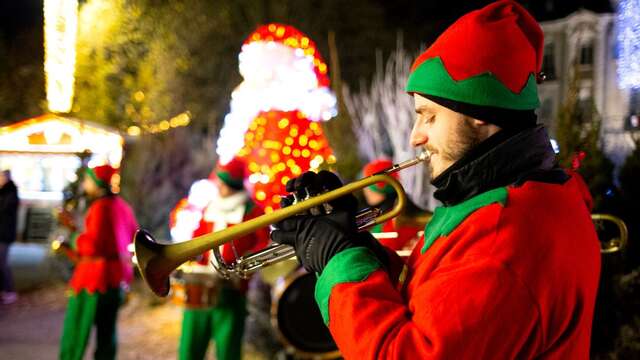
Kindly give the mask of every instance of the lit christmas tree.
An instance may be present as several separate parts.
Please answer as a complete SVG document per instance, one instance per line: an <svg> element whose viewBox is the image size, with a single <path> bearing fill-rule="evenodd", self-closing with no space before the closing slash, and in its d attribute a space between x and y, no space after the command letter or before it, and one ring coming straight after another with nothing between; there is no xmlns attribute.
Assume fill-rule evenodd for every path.
<svg viewBox="0 0 640 360"><path fill-rule="evenodd" d="M322 121L327 121L336 115L336 98L329 88L328 70L313 41L293 27L280 24L269 24L259 27L245 42L239 57L239 68L244 80L232 93L231 110L227 115L218 140L217 151L221 162L226 162L236 155L246 161L250 174L249 181L253 186L255 200L263 206L267 213L279 206L279 196L286 192L284 187L287 181L305 171L317 169L324 163L332 164L336 161L322 130Z"/></svg>
<svg viewBox="0 0 640 360"><path fill-rule="evenodd" d="M632 88L636 89L640 88L640 0L619 0L617 16L617 27L618 29L617 36L619 57L618 55L618 72L619 84L621 88Z"/></svg>

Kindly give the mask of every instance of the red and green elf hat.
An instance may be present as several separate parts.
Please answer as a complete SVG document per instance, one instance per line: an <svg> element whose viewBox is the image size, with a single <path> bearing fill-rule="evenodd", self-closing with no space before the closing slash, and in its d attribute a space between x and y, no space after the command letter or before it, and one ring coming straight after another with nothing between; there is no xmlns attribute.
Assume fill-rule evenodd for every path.
<svg viewBox="0 0 640 360"><path fill-rule="evenodd" d="M539 106L536 80L541 68L543 52L543 33L537 22L521 5L511 0L501 0L463 16L452 25L422 54L417 58L412 67L406 90L410 93L417 93L471 105L493 108L515 110L533 110Z"/></svg>
<svg viewBox="0 0 640 360"><path fill-rule="evenodd" d="M370 162L364 166L363 171L363 177L368 177L387 169L393 166L392 161L385 159L377 159ZM391 194L396 193L392 186L384 182L379 182L368 187L372 191L379 193L386 194ZM398 173L397 172L389 174L396 179L398 179Z"/></svg>
<svg viewBox="0 0 640 360"><path fill-rule="evenodd" d="M246 175L246 166L244 162L238 158L234 157L228 163L224 164L218 163L215 169L211 174L210 179L215 177L219 179L224 183L233 189L240 190L244 188L244 182Z"/></svg>
<svg viewBox="0 0 640 360"><path fill-rule="evenodd" d="M86 173L98 186L102 188L109 189L111 184L112 178L118 171L110 165L102 165L91 168L87 168Z"/></svg>

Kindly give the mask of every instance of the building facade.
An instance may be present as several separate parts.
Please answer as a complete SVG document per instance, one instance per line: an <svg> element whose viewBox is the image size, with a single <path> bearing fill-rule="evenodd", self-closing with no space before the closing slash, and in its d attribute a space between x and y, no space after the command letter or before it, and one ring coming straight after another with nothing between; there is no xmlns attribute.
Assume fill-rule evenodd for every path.
<svg viewBox="0 0 640 360"><path fill-rule="evenodd" d="M556 132L557 115L566 99L574 71L578 72L578 97L581 106L595 106L602 120L601 131L602 147L605 153L614 163L618 169L635 146L633 136L638 133L638 118L636 114L640 114L640 99L638 90L621 89L618 85L617 64L618 52L616 36L615 13L597 13L587 10L579 10L562 19L547 21L540 23L545 35L543 71L548 79L538 86L541 105L538 118L548 127L553 138Z"/></svg>

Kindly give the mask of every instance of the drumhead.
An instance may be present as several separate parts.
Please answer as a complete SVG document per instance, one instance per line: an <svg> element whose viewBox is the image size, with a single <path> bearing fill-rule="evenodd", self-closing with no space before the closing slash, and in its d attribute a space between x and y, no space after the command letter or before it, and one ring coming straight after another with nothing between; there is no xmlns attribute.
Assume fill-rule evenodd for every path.
<svg viewBox="0 0 640 360"><path fill-rule="evenodd" d="M316 276L301 270L289 275L284 284L273 304L273 320L284 341L293 348L298 354L324 358L338 357L337 347L328 329L324 323L314 296L316 281Z"/></svg>

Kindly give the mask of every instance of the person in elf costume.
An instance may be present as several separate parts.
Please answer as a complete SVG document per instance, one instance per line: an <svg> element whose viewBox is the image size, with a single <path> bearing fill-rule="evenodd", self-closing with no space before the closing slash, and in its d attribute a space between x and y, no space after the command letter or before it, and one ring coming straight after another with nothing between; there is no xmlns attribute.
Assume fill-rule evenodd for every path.
<svg viewBox="0 0 640 360"><path fill-rule="evenodd" d="M245 318L247 313L246 304L247 281L233 280L222 280L220 292L215 306L210 308L184 310L179 350L179 359L184 360L204 359L209 342L215 340L216 359L223 360L241 359L241 349ZM211 201L205 209L199 228L194 232L194 237L227 228L259 216L263 214L263 210L252 201L244 187L246 167L244 162L234 157L229 163L217 165L210 177L218 188L219 198ZM221 254L226 263L231 263L239 256L261 249L269 243L269 236L266 228L223 245L221 249ZM217 276L209 263L210 253L205 253L199 261L200 266L209 266L213 276Z"/></svg>
<svg viewBox="0 0 640 360"><path fill-rule="evenodd" d="M416 235L420 228L406 224L400 224L397 217L375 226L368 230L372 233L379 233L384 234L397 233L396 237L383 237L378 239L381 244L393 250L402 250ZM371 185L363 190L365 200L368 206L375 207L380 207L384 213L394 206L397 196L395 190L388 184L382 182ZM362 171L364 177L368 177L387 169L393 166L393 162L387 159L376 159L365 165ZM396 172L390 175L396 179L399 179L399 174Z"/></svg>
<svg viewBox="0 0 640 360"><path fill-rule="evenodd" d="M299 216L282 221L271 235L274 241L292 245L304 267L319 274L315 294L320 311L345 359L588 359L591 328L600 268L599 244L587 204L589 195L582 192L578 181L559 168L546 131L537 121L534 109L539 105L536 80L542 63L543 32L531 15L515 1L503 0L466 14L449 27L413 64L406 91L414 97L417 116L410 138L412 145L429 150L432 182L437 188L435 196L441 203L406 263L371 239L367 232L357 232L353 224L353 208L346 197L328 216ZM304 182L294 179L295 188L314 186L313 181ZM322 183L327 183L328 174L317 174Z"/></svg>
<svg viewBox="0 0 640 360"><path fill-rule="evenodd" d="M123 291L130 283L133 277L133 271L130 256L127 247L132 241L134 234L138 227L133 211L125 201L111 191L110 183L117 170L107 164L87 169L82 184L85 193L92 201L85 218L85 229L75 240L75 256L77 262L69 284L72 294L69 300L64 321L59 357L63 360L82 360L92 327L96 327L96 347L94 355L95 359L115 359L117 342L116 331L117 314L123 298Z"/></svg>

